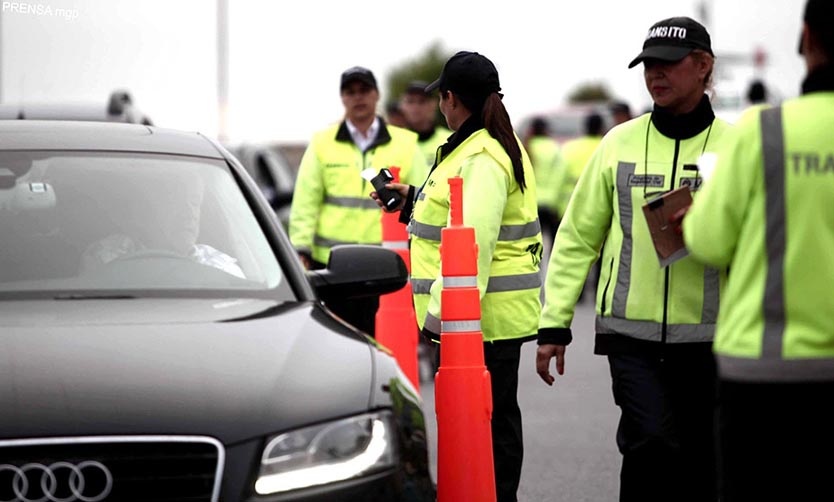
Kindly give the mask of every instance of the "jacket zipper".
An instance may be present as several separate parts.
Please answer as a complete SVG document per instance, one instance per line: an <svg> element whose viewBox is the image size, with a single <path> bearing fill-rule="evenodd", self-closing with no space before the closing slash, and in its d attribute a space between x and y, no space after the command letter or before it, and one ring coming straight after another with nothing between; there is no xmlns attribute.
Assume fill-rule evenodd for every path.
<svg viewBox="0 0 834 502"><path fill-rule="evenodd" d="M664 285L663 308L661 340L662 345L666 343L667 337L668 307L669 292L670 272L670 265L666 265L664 273ZM670 190L675 189L675 184L676 168L679 154L680 144L680 139L675 139L675 147L670 184Z"/></svg>

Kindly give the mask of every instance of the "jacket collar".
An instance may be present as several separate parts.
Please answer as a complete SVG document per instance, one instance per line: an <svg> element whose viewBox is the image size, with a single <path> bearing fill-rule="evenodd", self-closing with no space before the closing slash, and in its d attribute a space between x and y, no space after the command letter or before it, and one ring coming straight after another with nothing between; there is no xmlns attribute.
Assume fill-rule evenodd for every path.
<svg viewBox="0 0 834 502"><path fill-rule="evenodd" d="M450 136L445 144L441 146L440 157L440 161L454 150L458 146L463 143L466 139L477 131L484 128L483 120L480 117L473 114Z"/></svg>
<svg viewBox="0 0 834 502"><path fill-rule="evenodd" d="M705 94L695 109L688 113L680 115L674 115L665 108L655 105L651 115L651 121L661 134L670 138L681 140L692 138L707 128L713 121L715 117L708 96Z"/></svg>
<svg viewBox="0 0 834 502"><path fill-rule="evenodd" d="M808 74L802 84L802 94L821 91L834 91L834 64L830 64L818 68Z"/></svg>
<svg viewBox="0 0 834 502"><path fill-rule="evenodd" d="M379 130L376 137L367 148L371 149L382 144L390 143L391 139L391 136L388 130L385 120L381 117L377 117L380 125ZM345 120L343 120L338 128L335 139L340 142L354 143Z"/></svg>

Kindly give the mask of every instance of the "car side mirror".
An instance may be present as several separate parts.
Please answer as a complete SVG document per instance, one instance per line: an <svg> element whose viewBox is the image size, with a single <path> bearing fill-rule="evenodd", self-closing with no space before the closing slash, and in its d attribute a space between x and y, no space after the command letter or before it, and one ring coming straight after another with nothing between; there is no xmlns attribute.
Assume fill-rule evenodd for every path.
<svg viewBox="0 0 834 502"><path fill-rule="evenodd" d="M334 298L354 298L376 296L396 291L405 286L408 279L408 270L402 258L394 251L377 246L354 244L350 245L339 245L332 248L328 264L325 269L308 271L306 276L322 301Z"/></svg>

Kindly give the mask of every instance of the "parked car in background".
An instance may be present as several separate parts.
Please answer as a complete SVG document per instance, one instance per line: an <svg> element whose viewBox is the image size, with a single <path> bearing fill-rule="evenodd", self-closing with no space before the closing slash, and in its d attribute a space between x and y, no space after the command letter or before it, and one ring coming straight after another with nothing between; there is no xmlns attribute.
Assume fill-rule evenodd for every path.
<svg viewBox="0 0 834 502"><path fill-rule="evenodd" d="M403 287L408 279L405 264L395 252L377 246L336 246L325 270L306 272L267 202L241 164L216 142L201 135L139 125L25 120L0 123L0 355L0 500L121 501L332 501L434 501L436 492L430 476L426 430L420 397L387 350L331 314L320 302L334 296L383 294Z"/></svg>
<svg viewBox="0 0 834 502"><path fill-rule="evenodd" d="M129 92L122 90L118 90L111 93L106 103L32 103L14 104L10 103L0 104L0 120L67 120L134 123L148 125L152 125L151 119L135 106Z"/></svg>
<svg viewBox="0 0 834 502"><path fill-rule="evenodd" d="M584 135L584 119L591 112L599 113L603 119L605 132L613 125L613 118L608 103L596 103L594 104L573 104L531 115L519 121L515 128L517 133L521 139L525 137L534 118L539 116L546 119L552 136L560 143Z"/></svg>
<svg viewBox="0 0 834 502"><path fill-rule="evenodd" d="M271 206L278 216L279 220L286 230L288 224L296 177L296 171L290 164L286 157L275 147L267 143L242 143L234 146L226 146L230 153L239 160L241 164L253 179Z"/></svg>

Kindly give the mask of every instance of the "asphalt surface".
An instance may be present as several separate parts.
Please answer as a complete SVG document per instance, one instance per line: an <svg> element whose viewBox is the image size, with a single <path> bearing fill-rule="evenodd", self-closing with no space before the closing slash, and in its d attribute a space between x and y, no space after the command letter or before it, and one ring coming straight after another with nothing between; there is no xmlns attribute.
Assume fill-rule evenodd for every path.
<svg viewBox="0 0 834 502"><path fill-rule="evenodd" d="M574 340L567 350L565 375L558 378L552 387L547 386L535 372L535 342L525 344L522 353L519 375L519 397L523 418L525 456L518 498L520 502L558 501L573 502L615 502L618 498L620 456L616 448L615 435L619 412L613 401L607 359L593 355L593 306L588 302L579 305L573 323ZM422 383L421 388L431 442L431 460L433 472L436 480L436 418L434 410L434 384L430 381Z"/></svg>

